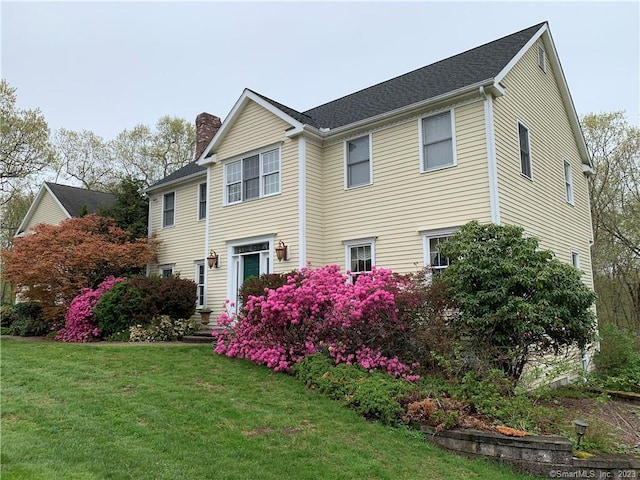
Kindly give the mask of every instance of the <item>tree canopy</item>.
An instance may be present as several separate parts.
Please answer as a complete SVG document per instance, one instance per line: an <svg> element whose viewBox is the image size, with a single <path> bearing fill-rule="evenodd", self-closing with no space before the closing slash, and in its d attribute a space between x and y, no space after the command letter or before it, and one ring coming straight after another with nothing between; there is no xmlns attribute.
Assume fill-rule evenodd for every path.
<svg viewBox="0 0 640 480"><path fill-rule="evenodd" d="M37 109L16 109L17 96L16 89L11 87L5 79L0 79L0 205L8 202L15 192L19 191L23 188L26 181L54 164L54 156L49 141L49 128L41 112Z"/></svg>
<svg viewBox="0 0 640 480"><path fill-rule="evenodd" d="M595 173L589 181L594 240L592 252L595 287L598 294L598 315L602 321L633 329L640 329L640 129L630 126L626 120L623 112L601 113L583 116L582 126L587 146L593 162Z"/></svg>
<svg viewBox="0 0 640 480"><path fill-rule="evenodd" d="M116 225L113 219L92 214L81 218L70 218L57 225L38 224L34 227L33 233L16 239L11 250L6 249L2 251L4 265L3 278L18 287L22 296L42 303L44 317L53 322L61 320L72 299L86 287L94 288L107 276L121 276L140 272L149 263L154 261L157 253L158 243L154 238L142 238L131 241L128 233Z"/></svg>

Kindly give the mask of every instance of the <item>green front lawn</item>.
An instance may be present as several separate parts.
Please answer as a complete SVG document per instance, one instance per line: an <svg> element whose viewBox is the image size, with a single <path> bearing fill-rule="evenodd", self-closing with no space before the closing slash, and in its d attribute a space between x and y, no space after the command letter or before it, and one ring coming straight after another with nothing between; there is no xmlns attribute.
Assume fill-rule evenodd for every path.
<svg viewBox="0 0 640 480"><path fill-rule="evenodd" d="M1 341L1 479L262 479L497 479L526 478L484 461L471 461L444 452L426 443L418 434L404 429L387 428L360 418L357 414L303 386L293 378L244 361L213 355L211 346L164 344L147 345L77 344L20 341L4 337Z"/></svg>

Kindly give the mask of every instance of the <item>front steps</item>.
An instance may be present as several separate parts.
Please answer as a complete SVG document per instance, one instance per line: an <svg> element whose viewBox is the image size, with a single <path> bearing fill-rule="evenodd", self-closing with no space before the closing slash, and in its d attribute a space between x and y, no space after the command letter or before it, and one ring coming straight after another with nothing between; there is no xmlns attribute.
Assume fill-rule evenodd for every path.
<svg viewBox="0 0 640 480"><path fill-rule="evenodd" d="M211 326L207 325L203 325L199 330L191 335L184 336L182 339L183 342L190 343L195 343L208 344L213 343L217 340L212 336L212 330L220 330L224 328L216 325Z"/></svg>

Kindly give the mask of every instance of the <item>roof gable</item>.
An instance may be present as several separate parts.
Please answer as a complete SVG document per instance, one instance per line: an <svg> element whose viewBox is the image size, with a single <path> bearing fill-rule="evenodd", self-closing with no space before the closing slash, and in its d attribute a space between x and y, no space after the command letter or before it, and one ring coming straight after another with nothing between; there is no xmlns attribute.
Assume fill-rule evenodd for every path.
<svg viewBox="0 0 640 480"><path fill-rule="evenodd" d="M103 192L93 191L81 188L58 184L50 182L45 182L36 196L15 235L22 233L31 220L45 194L49 193L67 218L79 217L85 205L88 213L94 213L101 207L112 206L116 199L112 194Z"/></svg>

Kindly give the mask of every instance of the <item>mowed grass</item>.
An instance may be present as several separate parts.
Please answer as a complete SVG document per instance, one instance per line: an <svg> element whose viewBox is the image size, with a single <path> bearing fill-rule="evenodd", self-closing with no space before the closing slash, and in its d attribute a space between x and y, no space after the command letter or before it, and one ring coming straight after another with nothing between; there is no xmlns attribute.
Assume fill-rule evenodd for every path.
<svg viewBox="0 0 640 480"><path fill-rule="evenodd" d="M28 342L3 337L1 341L1 479L395 479L493 479L528 478L484 461L474 461L448 454L428 444L415 432L386 427L364 420L351 411L305 387L295 379L243 361L216 356L207 345L160 345L68 344L48 342Z"/></svg>

